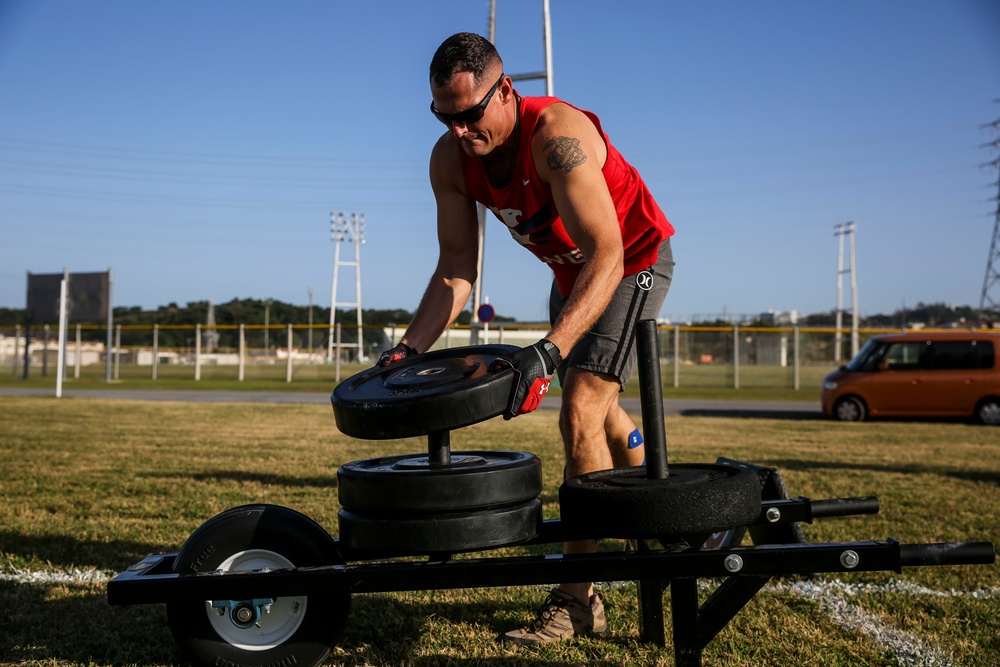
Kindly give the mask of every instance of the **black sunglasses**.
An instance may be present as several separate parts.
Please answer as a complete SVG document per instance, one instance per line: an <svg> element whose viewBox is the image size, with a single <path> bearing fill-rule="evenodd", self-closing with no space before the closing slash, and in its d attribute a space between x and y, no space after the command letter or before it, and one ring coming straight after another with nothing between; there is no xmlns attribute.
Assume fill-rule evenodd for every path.
<svg viewBox="0 0 1000 667"><path fill-rule="evenodd" d="M431 113L441 122L450 128L453 123L459 123L467 125L477 122L483 117L485 110L504 78L504 73L501 73L499 78L486 95L478 104L470 108L454 114L445 114L435 109L433 101L431 102L430 109Z"/></svg>

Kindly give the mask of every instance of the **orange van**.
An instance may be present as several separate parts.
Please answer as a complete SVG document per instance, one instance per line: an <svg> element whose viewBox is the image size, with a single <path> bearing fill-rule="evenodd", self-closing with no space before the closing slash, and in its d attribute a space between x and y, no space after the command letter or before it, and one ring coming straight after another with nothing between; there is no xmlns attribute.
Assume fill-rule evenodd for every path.
<svg viewBox="0 0 1000 667"><path fill-rule="evenodd" d="M845 421L860 421L870 417L934 416L939 417L972 417L985 424L1000 425L1000 367L997 362L1000 345L1000 334L972 331L959 332L920 332L880 335L869 340L849 363L825 377L822 386L822 407L825 415Z"/></svg>

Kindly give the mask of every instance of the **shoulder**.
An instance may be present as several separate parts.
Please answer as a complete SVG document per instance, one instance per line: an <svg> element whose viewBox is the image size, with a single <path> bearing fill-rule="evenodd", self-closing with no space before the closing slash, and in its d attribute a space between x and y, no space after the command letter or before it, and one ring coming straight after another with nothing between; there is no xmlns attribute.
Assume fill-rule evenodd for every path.
<svg viewBox="0 0 1000 667"><path fill-rule="evenodd" d="M549 105L542 110L531 140L531 152L537 164L546 164L550 169L563 170L567 173L590 157L594 159L598 167L602 167L606 158L606 147L601 133L590 118L582 111L562 101Z"/></svg>
<svg viewBox="0 0 1000 667"><path fill-rule="evenodd" d="M436 141L431 153L429 169L432 187L436 190L442 188L457 190L465 194L465 188L460 148L450 132L446 132Z"/></svg>

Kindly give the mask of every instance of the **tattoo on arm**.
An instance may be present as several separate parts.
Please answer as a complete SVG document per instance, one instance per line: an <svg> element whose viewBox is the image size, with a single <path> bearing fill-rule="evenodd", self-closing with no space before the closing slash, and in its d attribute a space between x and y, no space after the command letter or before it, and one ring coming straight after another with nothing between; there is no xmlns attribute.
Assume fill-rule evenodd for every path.
<svg viewBox="0 0 1000 667"><path fill-rule="evenodd" d="M580 146L580 142L578 138L563 136L558 136L547 141L543 148L548 166L554 170L563 170L566 174L585 162L587 157Z"/></svg>

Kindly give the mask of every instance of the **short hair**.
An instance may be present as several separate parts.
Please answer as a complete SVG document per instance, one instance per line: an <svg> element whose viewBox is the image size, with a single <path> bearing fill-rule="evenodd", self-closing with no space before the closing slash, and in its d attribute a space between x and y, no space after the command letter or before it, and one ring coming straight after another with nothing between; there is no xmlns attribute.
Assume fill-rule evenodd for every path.
<svg viewBox="0 0 1000 667"><path fill-rule="evenodd" d="M483 37L475 33L461 32L453 35L442 42L432 58L430 66L430 81L437 86L444 86L459 72L471 72L477 84L482 82L486 72L497 64L502 71L503 65L502 60L493 44Z"/></svg>

